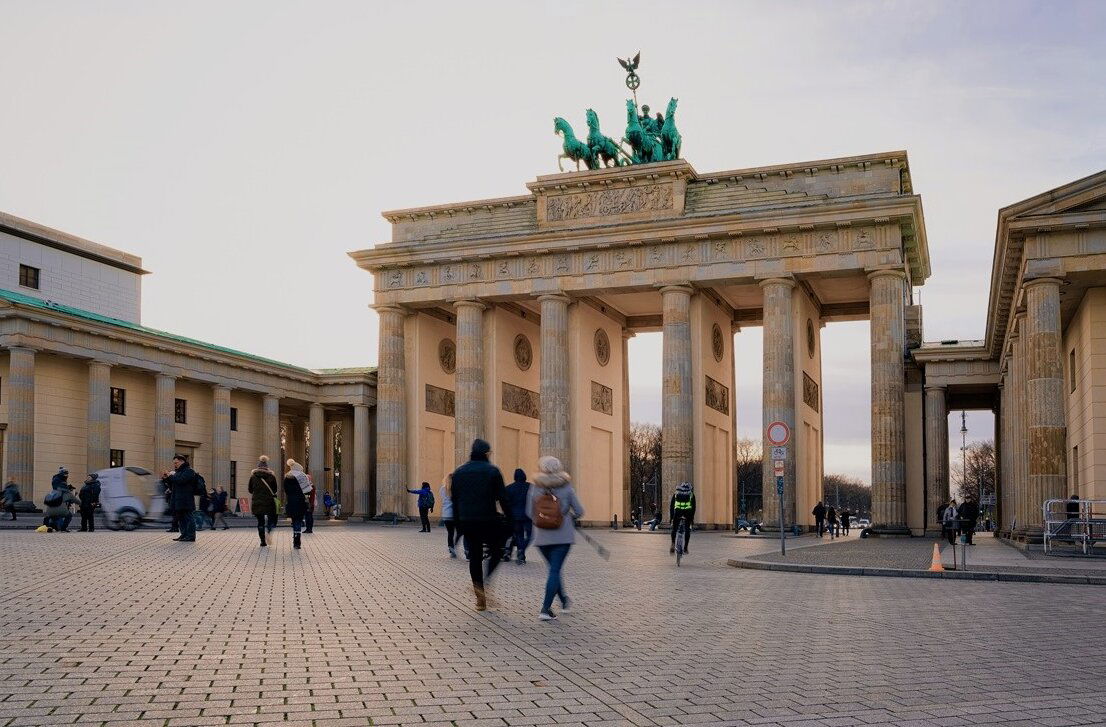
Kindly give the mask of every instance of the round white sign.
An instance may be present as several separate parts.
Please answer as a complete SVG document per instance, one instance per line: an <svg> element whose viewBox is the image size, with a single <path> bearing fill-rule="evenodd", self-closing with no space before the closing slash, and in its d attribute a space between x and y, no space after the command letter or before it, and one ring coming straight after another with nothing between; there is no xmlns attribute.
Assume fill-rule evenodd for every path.
<svg viewBox="0 0 1106 727"><path fill-rule="evenodd" d="M775 446L782 446L787 444L790 438L790 430L786 423L781 421L777 421L770 424L766 430L766 435L769 442Z"/></svg>

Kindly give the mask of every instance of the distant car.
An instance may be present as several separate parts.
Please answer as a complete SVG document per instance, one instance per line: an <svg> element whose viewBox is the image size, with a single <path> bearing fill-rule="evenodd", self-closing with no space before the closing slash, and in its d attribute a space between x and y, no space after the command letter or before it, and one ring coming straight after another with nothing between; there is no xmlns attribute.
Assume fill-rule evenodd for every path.
<svg viewBox="0 0 1106 727"><path fill-rule="evenodd" d="M861 530L866 529L871 527L871 520L867 518L860 518L855 521L855 525L853 526Z"/></svg>

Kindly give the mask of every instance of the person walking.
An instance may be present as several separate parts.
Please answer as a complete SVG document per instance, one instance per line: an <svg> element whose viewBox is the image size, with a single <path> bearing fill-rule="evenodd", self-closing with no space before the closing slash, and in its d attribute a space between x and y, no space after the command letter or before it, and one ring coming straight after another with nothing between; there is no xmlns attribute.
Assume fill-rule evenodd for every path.
<svg viewBox="0 0 1106 727"><path fill-rule="evenodd" d="M228 509L228 494L224 487L220 486L213 492L212 497L214 505L212 520L212 529L215 529L216 524L221 524L223 530L230 529L224 516Z"/></svg>
<svg viewBox="0 0 1106 727"><path fill-rule="evenodd" d="M979 508L977 503L973 499L969 498L962 503L957 511L960 522L961 533L965 536L965 542L969 545L974 545L973 538L974 532L978 522L979 514Z"/></svg>
<svg viewBox="0 0 1106 727"><path fill-rule="evenodd" d="M440 487L439 493L442 503L440 521L447 531L447 548L451 558L457 558L455 544L461 540L461 533L456 521L453 507L451 490L452 484L452 475L446 475ZM466 560L468 555L466 550Z"/></svg>
<svg viewBox="0 0 1106 727"><path fill-rule="evenodd" d="M172 492L171 506L180 532L180 536L172 540L181 542L196 542L196 523L194 517L197 495L206 493L206 485L202 479L189 464L186 455L178 454L173 457L174 470L163 474L162 480Z"/></svg>
<svg viewBox="0 0 1106 727"><path fill-rule="evenodd" d="M942 516L942 528L949 545L954 545L956 535L959 525L957 506L954 499L950 499L949 503L943 508Z"/></svg>
<svg viewBox="0 0 1106 727"><path fill-rule="evenodd" d="M17 520L15 506L22 498L17 485L13 477L10 477L4 488L1 496L4 510L10 514L13 521Z"/></svg>
<svg viewBox="0 0 1106 727"><path fill-rule="evenodd" d="M828 528L831 539L835 539L838 534L838 515L835 507L831 505L826 509L826 520L828 524Z"/></svg>
<svg viewBox="0 0 1106 727"><path fill-rule="evenodd" d="M826 508L820 500L813 509L811 514L814 516L816 523L818 537L821 538L823 534L825 526L825 520Z"/></svg>
<svg viewBox="0 0 1106 727"><path fill-rule="evenodd" d="M80 504L79 509L81 517L80 532L94 532L95 528L94 514L96 509L100 504L100 496L101 486L97 474L91 472L84 482L78 494Z"/></svg>
<svg viewBox="0 0 1106 727"><path fill-rule="evenodd" d="M455 518L464 532L465 546L469 553L469 570L476 600L475 609L482 612L487 609L486 585L501 560L504 540L505 519L510 520L510 510L501 471L489 462L490 445L482 439L475 439L471 447L470 460L455 470L452 476L452 499ZM485 572L482 554L487 546L490 554ZM496 510L497 504L502 512L502 517Z"/></svg>
<svg viewBox="0 0 1106 727"><path fill-rule="evenodd" d="M205 484L199 494L198 512L200 516L196 527L201 531L206 524L214 531L213 506L212 496L214 492L209 493Z"/></svg>
<svg viewBox="0 0 1106 727"><path fill-rule="evenodd" d="M304 520L305 526L303 530L304 534L309 534L313 533L314 513L317 503L316 498L316 489L312 477L304 471L303 476L306 480L307 484L307 490L302 490L303 480L300 480L301 484L301 489L305 497L306 505L306 510L304 514ZM299 469L302 473L302 464Z"/></svg>
<svg viewBox="0 0 1106 727"><path fill-rule="evenodd" d="M534 477L534 485L528 488L525 515L538 526L533 535L533 542L547 563L548 570L544 597L538 619L545 621L553 620L557 617L552 610L554 600L559 598L562 612L569 612L572 600L567 595L562 574L564 563L575 540L575 527L574 520L583 517L584 511L570 483L570 477L556 457L544 456L538 460L539 473Z"/></svg>
<svg viewBox="0 0 1106 727"><path fill-rule="evenodd" d="M512 539L507 549L506 560L511 560L511 549L514 548L517 564L526 564L525 552L531 540L533 523L528 514L527 510L528 496L531 485L527 480L526 473L521 468L517 468L514 473L514 482L506 488L507 499L511 509L511 515L513 522L513 530Z"/></svg>
<svg viewBox="0 0 1106 727"><path fill-rule="evenodd" d="M293 459L288 459L287 464L288 468L283 481L283 488L285 496L285 513L292 520L293 538L293 549L301 549L301 532L306 516L309 511L309 493L314 489L302 466Z"/></svg>
<svg viewBox="0 0 1106 727"><path fill-rule="evenodd" d="M251 475L248 485L248 491L251 496L250 509L256 518L260 547L267 547L266 534L272 532L276 526L277 514L277 502L278 484L276 478L269 466L269 457L261 455L257 467L251 471Z"/></svg>
<svg viewBox="0 0 1106 727"><path fill-rule="evenodd" d="M431 529L429 517L429 513L433 511L434 505L434 497L429 483L424 481L419 489L412 489L408 488L408 492L418 496L417 504L422 525L419 533L429 533Z"/></svg>
<svg viewBox="0 0 1106 727"><path fill-rule="evenodd" d="M850 534L850 522L851 514L847 508L841 511L840 516L840 520L842 533L846 536Z"/></svg>

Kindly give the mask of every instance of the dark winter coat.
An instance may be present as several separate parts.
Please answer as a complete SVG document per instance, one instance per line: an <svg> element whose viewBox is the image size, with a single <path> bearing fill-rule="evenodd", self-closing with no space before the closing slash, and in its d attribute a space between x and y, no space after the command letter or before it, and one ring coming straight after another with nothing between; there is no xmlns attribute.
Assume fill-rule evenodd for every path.
<svg viewBox="0 0 1106 727"><path fill-rule="evenodd" d="M53 475L51 483L51 489L68 488L67 476L59 472Z"/></svg>
<svg viewBox="0 0 1106 727"><path fill-rule="evenodd" d="M276 496L278 491L278 484L275 476L269 468L252 470L248 486L248 490L251 495L251 509L254 515L268 515L277 516Z"/></svg>
<svg viewBox="0 0 1106 727"><path fill-rule="evenodd" d="M817 504L812 511L812 513L816 521L823 521L825 517L826 511L825 507L821 504Z"/></svg>
<svg viewBox="0 0 1106 727"><path fill-rule="evenodd" d="M63 517L71 514L70 505L79 505L79 501L68 487L56 488L62 492L62 503L55 505L44 505L43 511L45 517Z"/></svg>
<svg viewBox="0 0 1106 727"><path fill-rule="evenodd" d="M521 480L517 476L523 471L519 470L516 474L516 479L512 484L506 487L506 495L510 508L512 517L517 520L529 519L527 515L527 507L528 495L531 485L525 478L524 473Z"/></svg>
<svg viewBox="0 0 1106 727"><path fill-rule="evenodd" d="M455 519L462 524L467 522L482 523L494 522L500 518L496 510L497 502L505 517L510 518L511 509L507 498L502 475L499 469L485 459L472 459L457 469L452 475L452 499Z"/></svg>
<svg viewBox="0 0 1106 727"><path fill-rule="evenodd" d="M694 522L697 505L696 502L694 492L690 492L689 495L691 505L690 509L683 509L678 512L688 517L689 522ZM669 512L671 521L674 521L677 515L676 503L678 494L673 494L670 500Z"/></svg>
<svg viewBox="0 0 1106 727"><path fill-rule="evenodd" d="M81 488L79 492L79 496L81 507L88 509L94 507L99 503L101 487L97 481L93 483L85 483Z"/></svg>
<svg viewBox="0 0 1106 727"><path fill-rule="evenodd" d="M172 493L170 504L173 511L195 511L195 496L206 492L206 486L198 474L187 464L182 464L179 468L164 479L166 486L171 489Z"/></svg>
<svg viewBox="0 0 1106 727"><path fill-rule="evenodd" d="M198 506L200 511L204 513L210 512L211 498L205 487L204 489L199 492L199 502Z"/></svg>
<svg viewBox="0 0 1106 727"><path fill-rule="evenodd" d="M20 501L22 499L18 489L18 486L13 483L8 483L3 490L3 495L2 495L5 506L11 506Z"/></svg>
<svg viewBox="0 0 1106 727"><path fill-rule="evenodd" d="M962 529L974 529L979 516L979 509L977 504L971 500L967 500L960 505L958 509L957 514L961 522Z"/></svg>
<svg viewBox="0 0 1106 727"><path fill-rule="evenodd" d="M293 474L289 474L284 477L283 486L285 497L285 511L288 517L295 519L303 518L308 510L308 504L307 499L302 490L299 480Z"/></svg>
<svg viewBox="0 0 1106 727"><path fill-rule="evenodd" d="M228 493L224 492L217 492L214 497L213 500L215 504L215 508L214 512L221 513L227 512L228 506Z"/></svg>
<svg viewBox="0 0 1106 727"><path fill-rule="evenodd" d="M838 520L838 516L835 508L831 507L826 511L826 519L828 522L836 524Z"/></svg>

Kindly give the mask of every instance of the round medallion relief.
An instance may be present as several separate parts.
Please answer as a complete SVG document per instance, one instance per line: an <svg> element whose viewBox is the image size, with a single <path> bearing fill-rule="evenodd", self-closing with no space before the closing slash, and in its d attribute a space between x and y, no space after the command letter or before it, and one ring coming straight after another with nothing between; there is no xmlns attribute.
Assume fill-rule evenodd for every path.
<svg viewBox="0 0 1106 727"><path fill-rule="evenodd" d="M806 326L807 347L808 353L808 357L813 358L816 351L816 338L815 329L812 320L808 319Z"/></svg>
<svg viewBox="0 0 1106 727"><path fill-rule="evenodd" d="M451 375L455 373L456 367L456 346L454 341L445 337L440 341L438 349L439 362L444 372Z"/></svg>
<svg viewBox="0 0 1106 727"><path fill-rule="evenodd" d="M717 323L712 326L712 349L714 357L718 363L722 361L724 353L724 340L720 326Z"/></svg>
<svg viewBox="0 0 1106 727"><path fill-rule="evenodd" d="M609 338L605 330L601 329L597 329L594 336L595 353L598 363L602 366L606 366L610 359L610 355L611 351Z"/></svg>
<svg viewBox="0 0 1106 727"><path fill-rule="evenodd" d="M531 345L527 337L523 334L519 334L515 337L513 345L514 357L516 364L523 371L527 370L531 367L533 354Z"/></svg>

